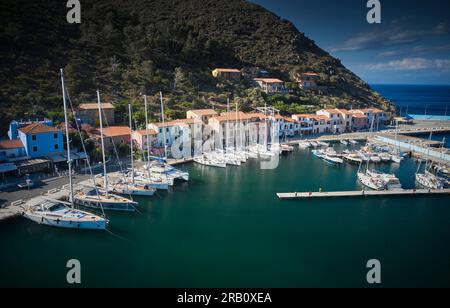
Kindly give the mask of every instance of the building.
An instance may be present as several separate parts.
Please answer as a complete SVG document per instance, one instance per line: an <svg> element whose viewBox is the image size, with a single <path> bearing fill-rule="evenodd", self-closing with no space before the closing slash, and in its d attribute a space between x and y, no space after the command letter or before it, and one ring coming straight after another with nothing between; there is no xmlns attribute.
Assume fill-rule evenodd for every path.
<svg viewBox="0 0 450 308"><path fill-rule="evenodd" d="M281 93L285 92L284 82L281 80L274 78L255 78L254 80L264 92L268 94Z"/></svg>
<svg viewBox="0 0 450 308"><path fill-rule="evenodd" d="M389 120L389 115L388 117L387 113L382 110L375 108L368 108L366 109L362 109L356 110L359 112L365 115L368 119L368 123L369 127L372 126L372 122L373 124L373 128L377 130L379 126L382 125L386 124Z"/></svg>
<svg viewBox="0 0 450 308"><path fill-rule="evenodd" d="M157 133L156 142L157 147L164 147L164 145L171 147L175 142L181 138L188 138L183 140L180 144L186 142L187 139L190 142L192 147L194 138L201 139L202 137L203 124L199 121L192 118L187 119L181 119L170 121L163 123L149 123L148 128L153 130Z"/></svg>
<svg viewBox="0 0 450 308"><path fill-rule="evenodd" d="M216 68L216 69L212 71L212 75L216 78L219 79L228 80L239 81L241 78L241 74L240 70L236 69L224 68Z"/></svg>
<svg viewBox="0 0 450 308"><path fill-rule="evenodd" d="M187 111L187 119L195 119L201 121L205 124L207 124L210 118L214 117L218 115L213 109L203 109L199 110L191 110Z"/></svg>
<svg viewBox="0 0 450 308"><path fill-rule="evenodd" d="M296 78L300 88L306 90L313 90L318 89L317 81L318 81L320 76L316 73L306 72L308 73L303 73L298 75L297 78Z"/></svg>
<svg viewBox="0 0 450 308"><path fill-rule="evenodd" d="M44 157L57 154L64 152L63 136L63 132L57 128L53 127L40 123L33 123L18 130L18 137L24 146L25 150L27 156L31 158L37 158Z"/></svg>
<svg viewBox="0 0 450 308"><path fill-rule="evenodd" d="M48 119L45 119L41 121L38 120L34 121L14 121L16 120L11 121L9 127L8 136L10 140L17 139L18 139L19 133L19 129L26 126L30 125L34 123L40 123L49 126L53 126L53 121Z"/></svg>
<svg viewBox="0 0 450 308"><path fill-rule="evenodd" d="M76 115L78 120L82 123L91 125L95 127L99 127L99 120L98 103L89 103L87 104L83 104L79 105L77 114ZM101 105L103 116L102 120L104 125L110 125L114 124L115 118L114 110L114 106L110 103L102 103Z"/></svg>
<svg viewBox="0 0 450 308"><path fill-rule="evenodd" d="M0 162L10 162L19 159L23 159L27 156L24 145L20 139L15 139L11 140L4 140L0 141Z"/></svg>
<svg viewBox="0 0 450 308"><path fill-rule="evenodd" d="M153 129L145 130L146 129L142 130L133 131L132 135L133 141L140 150L146 151L148 149L152 150L151 149L156 146L157 138L158 133L154 130ZM147 133L148 135L148 145L147 142Z"/></svg>
<svg viewBox="0 0 450 308"><path fill-rule="evenodd" d="M369 128L369 124L368 117L361 112L356 110L351 110L349 111L352 115L352 130L356 130L356 131L360 130L364 130L368 128Z"/></svg>
<svg viewBox="0 0 450 308"><path fill-rule="evenodd" d="M294 115L291 117L295 120L300 122L302 127L302 134L314 134L331 133L331 121L326 115L302 114L299 115Z"/></svg>
<svg viewBox="0 0 450 308"><path fill-rule="evenodd" d="M323 115L327 116L330 120L330 131L334 133L339 133L350 132L353 130L352 125L352 114L347 110L334 108L336 109L324 109L316 112L317 115Z"/></svg>
<svg viewBox="0 0 450 308"><path fill-rule="evenodd" d="M110 126L112 127L103 128L103 132L105 149L108 150L112 150L114 149L114 145L116 146L120 144L130 144L131 136L131 129L127 126ZM97 136L98 139L101 136Z"/></svg>

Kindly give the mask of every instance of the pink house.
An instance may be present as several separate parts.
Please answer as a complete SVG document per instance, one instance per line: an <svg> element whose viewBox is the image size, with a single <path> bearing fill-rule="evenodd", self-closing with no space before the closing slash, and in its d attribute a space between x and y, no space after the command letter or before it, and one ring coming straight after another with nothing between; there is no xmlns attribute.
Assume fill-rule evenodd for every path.
<svg viewBox="0 0 450 308"><path fill-rule="evenodd" d="M133 136L133 140L138 148L145 151L147 148L147 133L148 131L149 148L152 149L156 143L157 137L157 133L155 130L151 129L145 130L146 129L142 130L134 131L132 135Z"/></svg>

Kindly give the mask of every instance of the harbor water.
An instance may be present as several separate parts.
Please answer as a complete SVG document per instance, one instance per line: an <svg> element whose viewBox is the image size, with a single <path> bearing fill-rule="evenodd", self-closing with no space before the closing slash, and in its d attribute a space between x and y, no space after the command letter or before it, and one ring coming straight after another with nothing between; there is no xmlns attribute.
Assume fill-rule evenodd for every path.
<svg viewBox="0 0 450 308"><path fill-rule="evenodd" d="M366 287L367 261L371 259L381 260L382 286L389 287L450 286L450 200L447 196L308 200L280 201L276 196L276 192L294 192L326 190L352 190L361 189L356 180L358 166L347 164L340 167L330 166L312 155L311 151L297 149L290 155L281 157L279 167L274 170L260 170L258 160L253 160L241 166L218 169L191 164L181 167L190 172L191 180L149 199L139 198L139 213L110 213L111 233L53 229L38 225L21 218L0 224L0 287L11 286L66 287L66 261L76 259L81 262L82 286L91 287ZM377 169L397 174L406 189L414 187L414 174L418 165L414 160L408 159L399 166L395 164L380 164Z"/></svg>

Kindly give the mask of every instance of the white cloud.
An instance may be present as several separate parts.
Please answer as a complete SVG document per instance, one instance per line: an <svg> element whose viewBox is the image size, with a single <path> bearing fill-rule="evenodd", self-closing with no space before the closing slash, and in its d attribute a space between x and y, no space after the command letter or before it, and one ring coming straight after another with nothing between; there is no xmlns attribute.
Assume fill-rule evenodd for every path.
<svg viewBox="0 0 450 308"><path fill-rule="evenodd" d="M416 43L432 36L439 36L447 34L449 30L447 23L441 22L431 29L425 30L411 30L410 25L399 23L401 22L393 21L388 27L383 30L379 29L370 32L360 33L349 39L339 46L331 48L332 53L333 52L353 51L395 46L406 44Z"/></svg>
<svg viewBox="0 0 450 308"><path fill-rule="evenodd" d="M450 71L450 59L436 59L414 58L403 58L405 59L366 65L365 68L369 70L380 71L387 71L391 70L396 71L406 71L434 69L442 71Z"/></svg>

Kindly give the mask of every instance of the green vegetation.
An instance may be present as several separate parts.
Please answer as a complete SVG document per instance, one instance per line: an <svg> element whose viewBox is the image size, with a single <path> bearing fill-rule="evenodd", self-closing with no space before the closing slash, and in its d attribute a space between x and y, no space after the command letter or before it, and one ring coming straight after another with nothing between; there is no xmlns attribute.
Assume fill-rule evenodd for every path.
<svg viewBox="0 0 450 308"><path fill-rule="evenodd" d="M296 29L293 24L280 18L261 7L242 0L155 0L151 1L137 0L120 1L86 0L82 2L82 25L70 25L65 21L66 5L45 0L4 0L0 5L0 16L3 26L0 30L0 105L1 131L6 131L6 124L13 118L34 118L45 115L61 122L61 93L58 68L64 68L69 91L75 104L95 100L95 89L101 90L102 101L111 101L117 105L117 121L126 122L127 104L132 102L138 126L142 126L144 119L142 93L148 93L152 120L159 120L159 90L163 91L165 96L166 114L169 119L184 117L186 109L212 107L223 110L228 96L234 105L238 101L240 110L250 110L265 103L276 106L285 114L313 111L326 105L342 107L375 106L390 110L392 106L365 83ZM256 89L248 78L236 83L219 83L210 75L214 67L259 68L269 71L271 76L291 81L296 72L314 71L321 74L320 83L329 87L329 95L314 95L301 91L292 81L287 84L292 93L284 95L268 96Z"/></svg>

